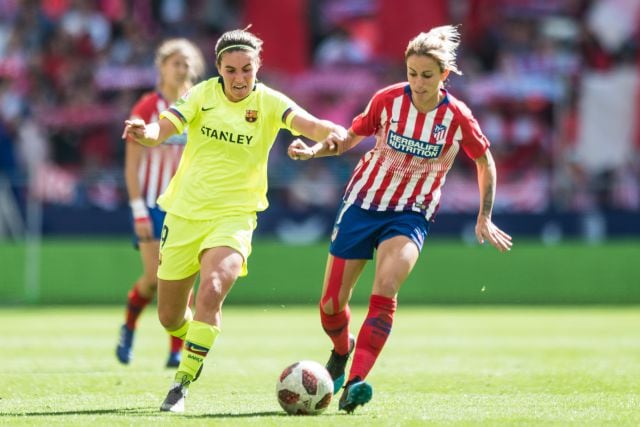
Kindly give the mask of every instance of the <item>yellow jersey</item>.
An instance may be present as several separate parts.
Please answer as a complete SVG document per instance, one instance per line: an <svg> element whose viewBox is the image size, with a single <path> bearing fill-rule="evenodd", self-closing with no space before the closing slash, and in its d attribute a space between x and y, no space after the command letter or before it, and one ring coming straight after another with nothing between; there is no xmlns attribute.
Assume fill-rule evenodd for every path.
<svg viewBox="0 0 640 427"><path fill-rule="evenodd" d="M268 207L267 194L267 172L268 156L279 130L283 128L290 130L293 117L302 110L287 96L258 82L249 96L238 102L232 102L224 95L222 78L216 77L202 82L195 86L160 116L172 121L179 134L187 127L187 142L177 170L168 187L158 200L159 205L166 211L184 218L198 220L210 219L223 212L255 212L264 210Z"/></svg>

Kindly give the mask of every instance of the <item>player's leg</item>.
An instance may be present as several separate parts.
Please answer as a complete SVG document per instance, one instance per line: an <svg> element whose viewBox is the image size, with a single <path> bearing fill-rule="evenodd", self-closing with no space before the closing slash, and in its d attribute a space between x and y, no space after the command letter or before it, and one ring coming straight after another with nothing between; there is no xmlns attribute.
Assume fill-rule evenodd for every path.
<svg viewBox="0 0 640 427"><path fill-rule="evenodd" d="M240 253L228 247L218 247L208 249L202 254L200 283L196 299L194 320L190 324L185 340L183 359L178 369L177 376L186 376L192 382L196 377L221 328L221 311L223 302L242 270L244 259Z"/></svg>
<svg viewBox="0 0 640 427"><path fill-rule="evenodd" d="M184 340L183 354L173 383L166 397L161 406L160 411L183 412L185 399L191 382L195 381L200 374L204 361L220 331L221 321L221 308L225 298L242 269L244 258L236 251L227 247L208 248L203 254L201 261L201 278L199 288L197 293L194 320L189 323Z"/></svg>
<svg viewBox="0 0 640 427"><path fill-rule="evenodd" d="M378 249L376 260L376 269L372 293L370 299L368 313L358 336L356 352L350 374L350 379L357 377L365 379L383 347L391 331L397 303L397 295L401 286L413 268L419 256L419 249L412 240L405 236L396 236L381 243Z"/></svg>
<svg viewBox="0 0 640 427"><path fill-rule="evenodd" d="M380 228L376 260L376 271L367 315L359 332L354 357L347 384L339 402L339 408L351 413L358 406L367 403L372 397L373 389L365 380L376 361L391 331L397 303L397 293L415 265L428 232L429 224L422 216L416 213L408 212L406 213L385 213L381 216L386 216L385 224Z"/></svg>
<svg viewBox="0 0 640 427"><path fill-rule="evenodd" d="M177 368L181 360L182 350L184 342L183 338L182 338L169 334L169 355L166 363L166 367L171 368ZM191 308L193 305L194 298L193 295L193 288L190 293L187 305L188 309L187 317L190 322L191 320Z"/></svg>
<svg viewBox="0 0 640 427"><path fill-rule="evenodd" d="M161 324L167 331L171 335L181 339L185 337L193 316L189 307L189 298L198 273L196 273L184 279L170 280L158 279L157 301L158 303L158 317Z"/></svg>
<svg viewBox="0 0 640 427"><path fill-rule="evenodd" d="M376 271L372 294L370 299L368 312L358 335L355 353L348 380L339 403L339 408L350 413L358 406L366 403L371 399L373 391L371 386L364 381L377 359L391 331L396 305L396 299L397 293L418 259L419 251L412 240L404 236L397 236L380 243L376 259Z"/></svg>
<svg viewBox="0 0 640 427"><path fill-rule="evenodd" d="M169 334L178 338L184 340L192 322L192 314L189 305L189 299L197 274L195 273L185 279L175 280L168 280L158 279L158 315L160 322ZM189 380L186 378L173 383L168 394L160 407L161 411L184 412L184 400L188 392Z"/></svg>
<svg viewBox="0 0 640 427"><path fill-rule="evenodd" d="M366 259L345 259L329 254L327 262L320 306L320 316L323 329L333 343L331 355L326 365L334 383L334 394L344 385L346 363L355 347L355 338L349 332L350 313L349 302L354 287L367 261Z"/></svg>
<svg viewBox="0 0 640 427"><path fill-rule="evenodd" d="M194 319L189 325L186 333L182 359L175 377L175 381L161 407L163 411L180 412L184 410L184 398L191 382L197 379L202 369L204 360L212 347L221 327L221 310L223 302L238 276L247 274L247 260L251 250L251 242L253 231L256 226L256 214L233 216L224 215L200 225L204 229L203 238L199 246L200 284L196 298L196 314Z"/></svg>
<svg viewBox="0 0 640 427"><path fill-rule="evenodd" d="M167 213L162 228L157 266L158 285L157 290L157 307L159 321L169 334L181 339L185 337L192 318L192 314L189 304L189 300L200 266L198 257L201 242L207 230L203 230L203 221L193 221Z"/></svg>
<svg viewBox="0 0 640 427"><path fill-rule="evenodd" d="M157 292L158 308L158 317L163 327L171 335L184 340L187 334L192 318L192 314L189 301L196 278L200 270L199 256L201 243L209 231L206 221L195 221L170 214L166 215L162 229L158 267L158 288ZM184 399L187 393L188 381L183 384L179 380L177 384L172 384L169 393L162 404L161 410L166 411L180 412L184 411Z"/></svg>
<svg viewBox="0 0 640 427"><path fill-rule="evenodd" d="M326 365L334 383L334 394L344 384L345 374L345 368L351 353L355 347L355 341L349 330L350 314L349 301L354 287L367 261L372 258L374 249L376 225L372 222L373 218L370 213L356 206L343 204L338 212L334 226L320 304L320 317L323 328L333 343L332 355Z"/></svg>
<svg viewBox="0 0 640 427"><path fill-rule="evenodd" d="M153 299L155 295L157 283L156 275L157 273L157 263L159 244L159 240L151 240L138 243L143 269L143 273L134 284L128 294L125 321L120 330L120 337L116 350L116 354L119 361L124 364L128 364L131 360L134 335L138 319L143 310Z"/></svg>

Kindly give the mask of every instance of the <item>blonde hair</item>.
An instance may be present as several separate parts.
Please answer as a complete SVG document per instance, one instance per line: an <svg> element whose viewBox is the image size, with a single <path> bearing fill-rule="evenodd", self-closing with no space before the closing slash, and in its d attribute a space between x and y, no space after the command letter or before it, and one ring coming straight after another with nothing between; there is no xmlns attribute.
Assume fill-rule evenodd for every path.
<svg viewBox="0 0 640 427"><path fill-rule="evenodd" d="M449 70L457 74L462 75L456 63L457 49L460 43L460 38L459 25L446 25L432 28L428 33L420 33L409 42L405 52L405 62L411 55L420 55L432 57L439 65L441 72Z"/></svg>
<svg viewBox="0 0 640 427"><path fill-rule="evenodd" d="M155 59L155 64L157 68L160 68L165 61L171 56L178 53L183 55L188 58L189 70L189 78L192 84L193 83L203 76L205 69L205 60L199 48L187 39L183 38L173 38L165 41L157 48Z"/></svg>

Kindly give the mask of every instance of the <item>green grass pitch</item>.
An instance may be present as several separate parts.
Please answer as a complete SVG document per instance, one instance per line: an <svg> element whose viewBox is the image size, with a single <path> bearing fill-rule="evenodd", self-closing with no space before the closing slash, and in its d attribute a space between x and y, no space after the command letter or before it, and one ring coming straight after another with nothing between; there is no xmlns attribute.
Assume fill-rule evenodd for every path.
<svg viewBox="0 0 640 427"><path fill-rule="evenodd" d="M281 370L294 360L311 359L324 363L329 354L329 342L320 329L315 306L274 306L255 307L228 306L224 311L223 331L207 360L202 378L191 387L185 415L159 413L158 409L173 375L163 367L169 342L156 319L153 307L143 314L135 347L135 358L130 366L119 366L114 355L117 331L124 314L122 307L0 309L0 379L0 425L112 426L116 425L331 426L450 425L473 426L531 426L640 425L640 310L636 307L615 308L425 307L400 305L389 342L368 379L375 389L372 401L351 415L338 412L336 398L324 414L314 417L285 416L275 398L275 382ZM363 307L353 307L352 322L358 327L365 313Z"/></svg>
<svg viewBox="0 0 640 427"><path fill-rule="evenodd" d="M554 246L546 246L534 241L518 240L512 252L501 254L489 245L467 245L453 240L428 240L420 258L400 293L400 304L510 304L563 305L571 304L640 305L640 263L636 262L640 240L632 239L606 242L601 245L585 245L579 242L567 242ZM31 249L40 254L40 262L35 265L29 260L31 251L24 243L0 242L0 264L3 268L0 280L0 307L24 303L45 305L62 304L123 304L132 283L141 271L139 256L125 239L87 239L44 240L41 247ZM255 240L249 264L249 275L239 280L227 301L234 304L316 304L319 299L327 254L327 242L308 245L288 245L268 240ZM367 304L373 278L374 262L367 265L354 292L352 303ZM29 292L26 270L39 272L40 284L38 292Z"/></svg>

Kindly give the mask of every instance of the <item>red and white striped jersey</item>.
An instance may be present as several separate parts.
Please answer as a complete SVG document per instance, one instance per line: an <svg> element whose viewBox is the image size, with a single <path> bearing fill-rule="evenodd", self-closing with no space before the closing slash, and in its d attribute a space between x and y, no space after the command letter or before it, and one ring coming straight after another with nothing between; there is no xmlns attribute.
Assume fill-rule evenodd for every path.
<svg viewBox="0 0 640 427"><path fill-rule="evenodd" d="M399 83L378 91L373 97L365 110L353 120L351 130L359 136L375 135L376 141L375 147L363 155L356 167L347 185L343 199L346 204L354 204L366 210L383 211L413 211L422 213L429 221L433 218L440 204L441 190L447 174L461 146L472 160L482 155L490 144L467 106L443 89L444 99L435 109L426 113L419 112L412 103L409 83Z"/></svg>
<svg viewBox="0 0 640 427"><path fill-rule="evenodd" d="M147 206L151 208L156 207L156 201L159 195L163 193L176 171L183 152L186 141L186 134L172 136L157 147L146 147L139 166L138 174L141 192L141 196L145 201ZM146 123L157 122L161 112L167 109L169 105L159 92L151 92L142 96L132 109L131 116L143 119ZM127 143L136 143L131 140Z"/></svg>

